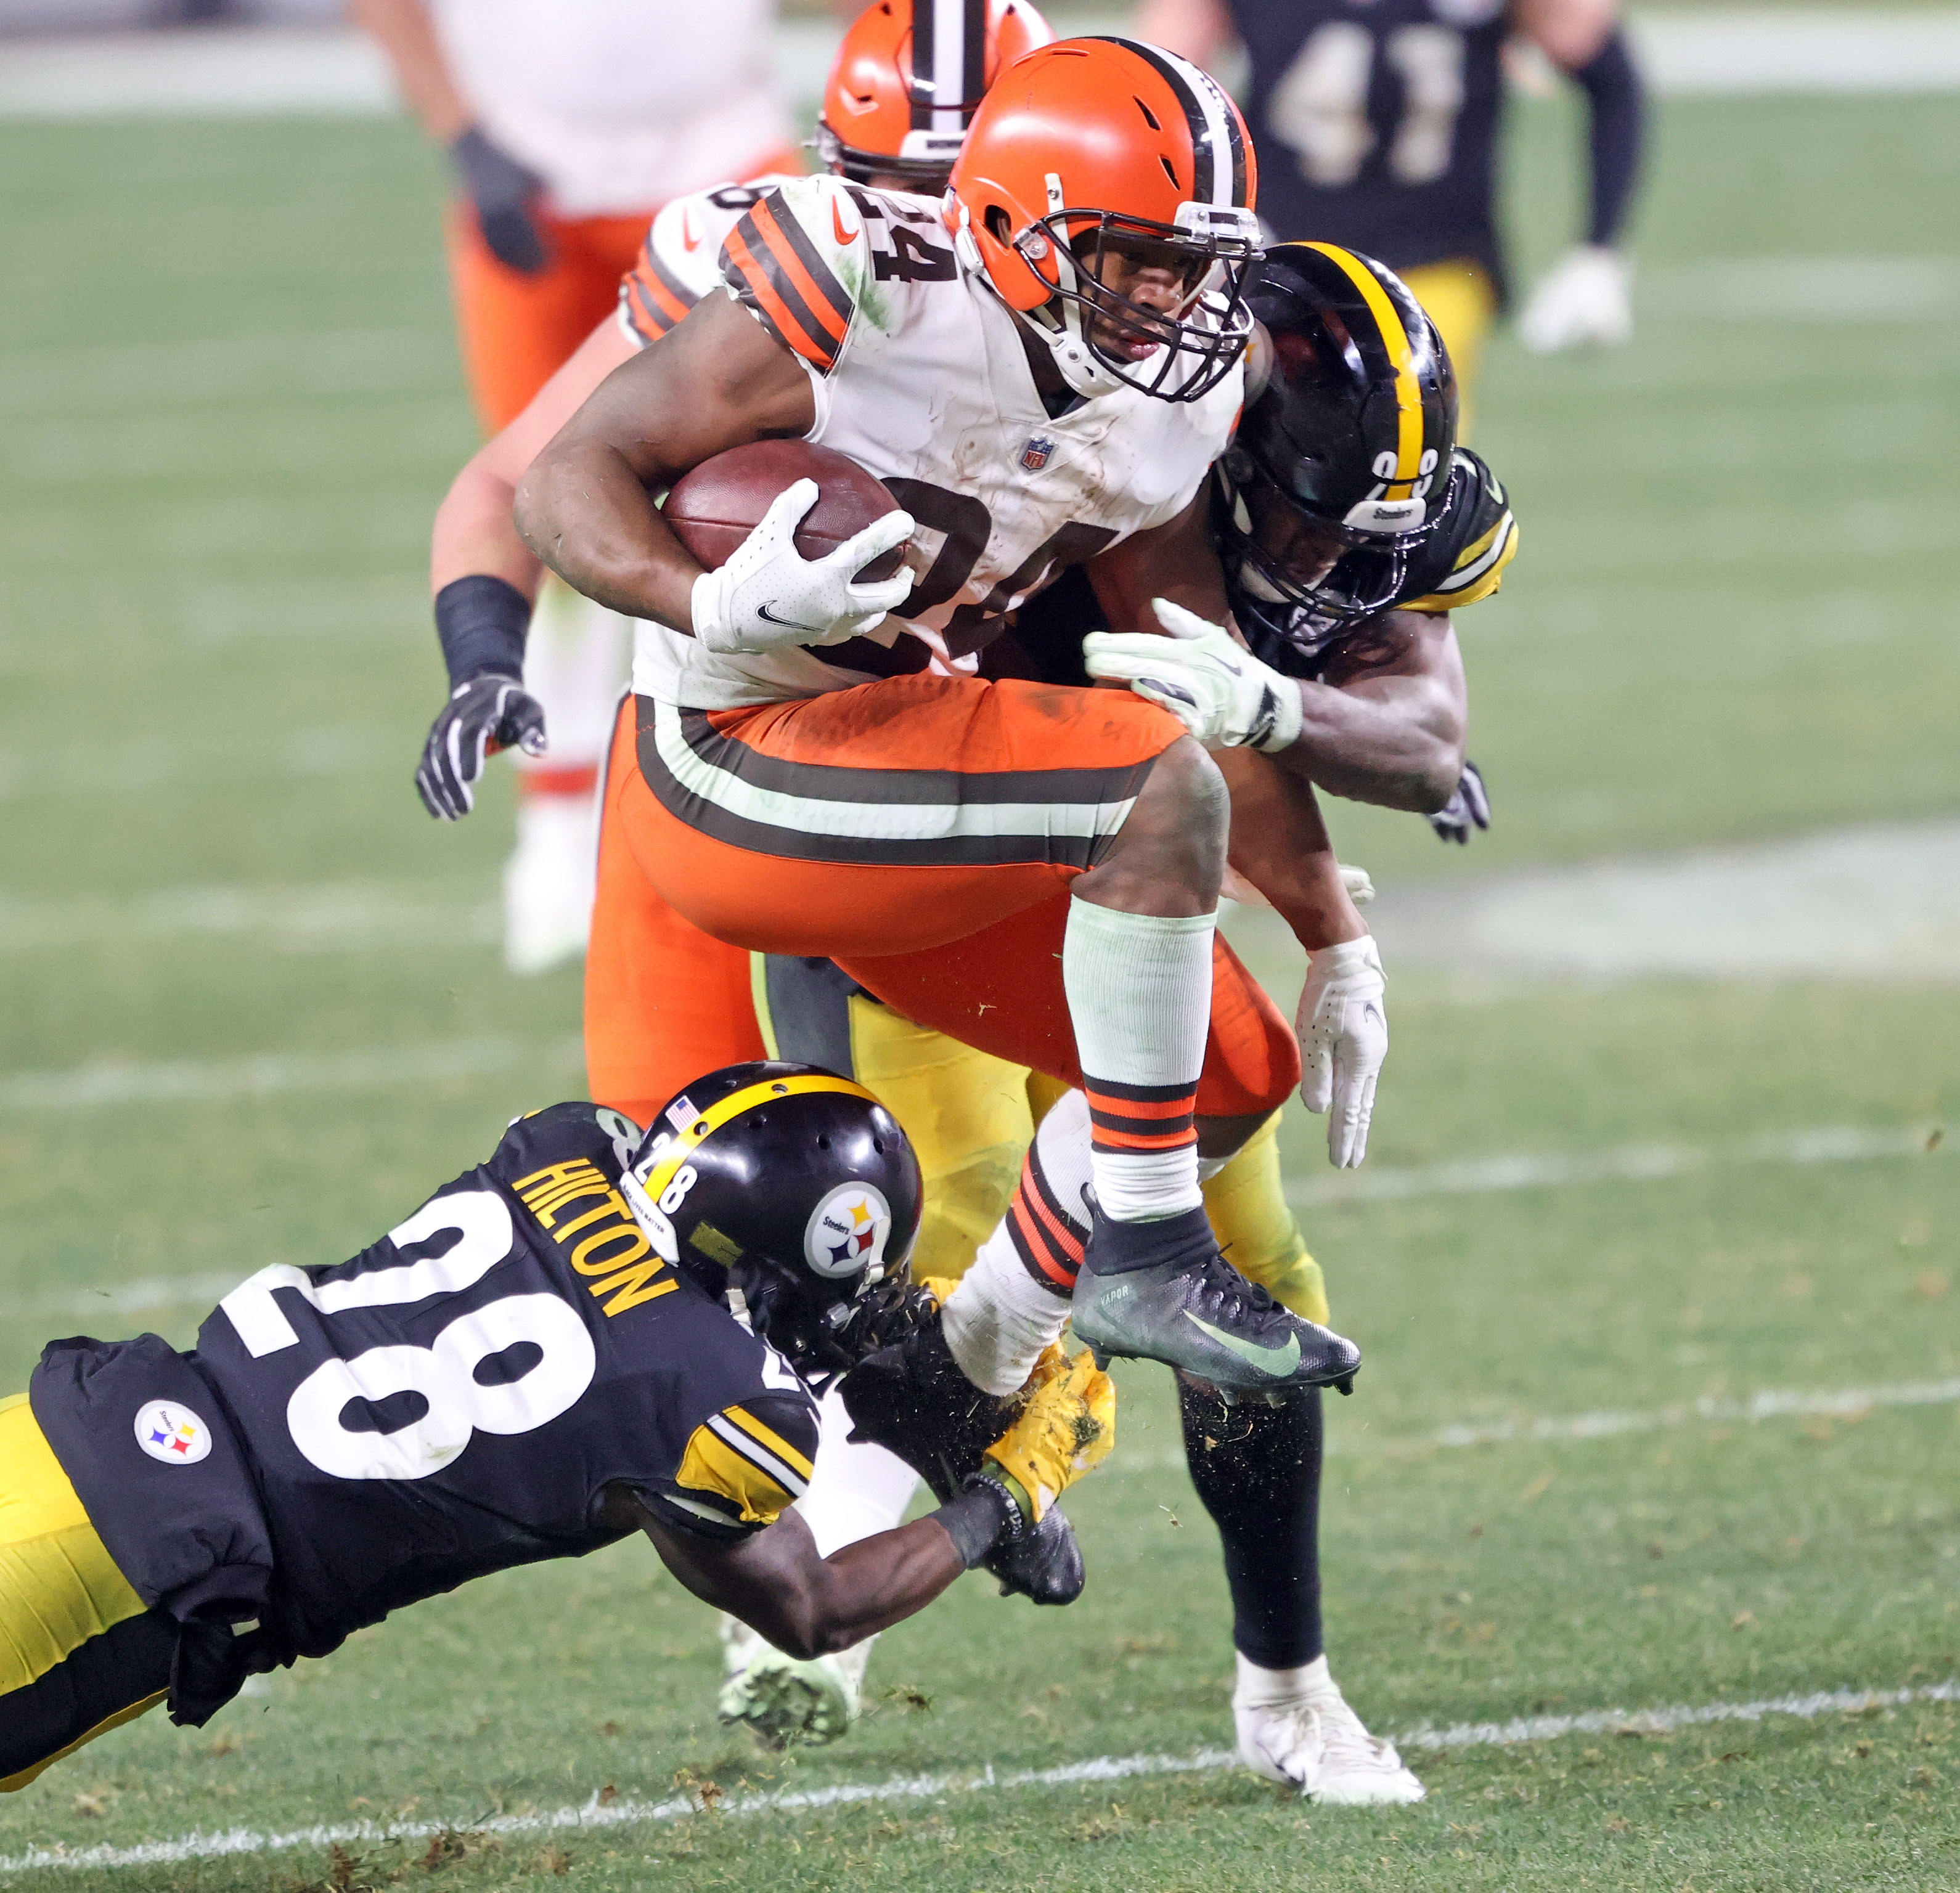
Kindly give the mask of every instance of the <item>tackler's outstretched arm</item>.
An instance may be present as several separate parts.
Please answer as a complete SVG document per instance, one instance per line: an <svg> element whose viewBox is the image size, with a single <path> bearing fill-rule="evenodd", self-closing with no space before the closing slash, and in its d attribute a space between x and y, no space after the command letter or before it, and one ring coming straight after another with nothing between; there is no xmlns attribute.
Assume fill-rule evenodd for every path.
<svg viewBox="0 0 1960 1893"><path fill-rule="evenodd" d="M608 1501L607 1523L644 1528L670 1571L695 1596L740 1618L786 1653L802 1660L842 1650L917 1612L1001 1544L1032 1532L1063 1491L1104 1459L1114 1445L1115 1391L1109 1378L1083 1353L1038 1377L1013 1426L985 1453L982 1469L936 1513L820 1557L807 1526L794 1510L744 1539L711 1538L676 1526L627 1488L616 1488Z"/></svg>

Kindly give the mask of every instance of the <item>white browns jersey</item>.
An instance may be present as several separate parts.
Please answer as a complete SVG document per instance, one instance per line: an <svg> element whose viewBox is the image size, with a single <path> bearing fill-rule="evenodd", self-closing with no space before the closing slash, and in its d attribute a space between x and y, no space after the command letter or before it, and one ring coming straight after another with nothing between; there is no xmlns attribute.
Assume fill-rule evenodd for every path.
<svg viewBox="0 0 1960 1893"><path fill-rule="evenodd" d="M795 133L775 84L771 46L776 10L772 0L718 0L712 7L689 0L433 0L431 10L443 50L462 91L491 137L545 178L549 207L568 218L642 212L727 176L752 172L794 141Z"/></svg>
<svg viewBox="0 0 1960 1893"><path fill-rule="evenodd" d="M781 183L737 214L720 254L726 288L803 362L813 383L817 418L807 439L845 453L882 479L918 524L907 554L917 580L906 604L869 637L828 647L717 656L684 634L644 621L638 627L634 690L686 708L727 709L848 688L873 678L928 669L970 673L1009 612L1063 570L1176 516L1192 498L1226 442L1243 395L1236 370L1199 401L1175 404L1123 387L1050 418L1037 392L1015 319L984 283L959 267L935 202L822 176ZM649 243L653 276L668 266L676 303L686 284L660 244ZM639 272L627 281L625 316L645 339L635 312Z"/></svg>

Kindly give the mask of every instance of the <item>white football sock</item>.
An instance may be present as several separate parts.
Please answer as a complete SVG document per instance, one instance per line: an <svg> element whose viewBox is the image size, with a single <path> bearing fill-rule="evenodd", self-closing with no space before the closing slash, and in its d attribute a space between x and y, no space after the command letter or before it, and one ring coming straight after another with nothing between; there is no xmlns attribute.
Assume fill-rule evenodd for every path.
<svg viewBox="0 0 1960 1893"><path fill-rule="evenodd" d="M1074 1276L1091 1220L1083 1195L1092 1177L1088 1105L1083 1092L1072 1090L1045 1116L1009 1211L982 1247L974 1264L944 1304L943 1332L953 1359L969 1380L988 1393L1002 1396L1023 1386L1036 1359L1059 1336L1070 1315Z"/></svg>
<svg viewBox="0 0 1960 1893"><path fill-rule="evenodd" d="M546 777L598 764L606 751L630 669L632 621L585 598L549 573L540 590L527 640L523 675L525 687L545 710L549 749L535 759L515 751L513 759L520 775L537 772Z"/></svg>
<svg viewBox="0 0 1960 1893"><path fill-rule="evenodd" d="M1099 1204L1105 1215L1120 1222L1159 1219L1201 1207L1193 1113L1209 1022L1216 916L1161 916L1128 913L1077 897L1071 904L1062 956L1065 990L1093 1116L1092 1163Z"/></svg>
<svg viewBox="0 0 1960 1893"><path fill-rule="evenodd" d="M1273 1670L1254 1663L1242 1653L1235 1653L1236 1673L1232 1701L1234 1710L1274 1708L1299 1704L1336 1691L1325 1653L1305 1666Z"/></svg>

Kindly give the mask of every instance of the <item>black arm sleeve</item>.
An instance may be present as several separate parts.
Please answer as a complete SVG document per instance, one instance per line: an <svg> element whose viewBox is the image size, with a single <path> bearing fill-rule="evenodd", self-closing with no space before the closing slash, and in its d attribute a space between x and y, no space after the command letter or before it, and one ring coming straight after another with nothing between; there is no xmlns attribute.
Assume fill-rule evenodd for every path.
<svg viewBox="0 0 1960 1893"><path fill-rule="evenodd" d="M1593 60L1570 75L1587 94L1591 115L1589 141L1592 176L1592 209L1588 241L1596 246L1612 246L1622 233L1641 163L1645 135L1645 91L1622 28L1616 26Z"/></svg>
<svg viewBox="0 0 1960 1893"><path fill-rule="evenodd" d="M434 615L438 634L453 688L484 674L520 677L532 605L516 587L501 578L478 573L452 581L435 596Z"/></svg>

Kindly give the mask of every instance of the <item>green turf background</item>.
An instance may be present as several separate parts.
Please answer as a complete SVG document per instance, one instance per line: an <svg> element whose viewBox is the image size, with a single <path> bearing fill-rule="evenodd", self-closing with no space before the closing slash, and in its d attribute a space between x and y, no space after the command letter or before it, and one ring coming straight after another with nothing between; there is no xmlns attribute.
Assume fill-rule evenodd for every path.
<svg viewBox="0 0 1960 1893"><path fill-rule="evenodd" d="M575 976L512 983L483 934L508 823L501 781L460 829L421 815L409 772L441 688L420 581L429 513L473 437L454 367L436 246L437 167L401 126L303 122L0 126L0 1073L498 1042L486 1075L236 1101L0 1110L0 1385L18 1386L46 1334L151 1323L187 1340L208 1279L350 1253L487 1147L512 1112L577 1088ZM1942 1680L1960 1669L1960 1409L1881 1409L1860 1421L1688 1426L1586 1443L1440 1451L1424 1440L1447 1422L1933 1379L1960 1372L1956 1166L1944 1157L1349 1206L1313 1218L1341 1322L1369 1351L1360 1393L1335 1414L1327 1504L1330 1647L1351 1694L1377 1727ZM1384 876L1435 875L1951 811L1960 794L1952 605L1960 333L1952 323L1714 320L1650 303L1629 351L1545 363L1495 345L1477 440L1512 488L1525 547L1502 595L1462 621L1497 827L1460 855L1411 818L1340 809L1341 847ZM407 1615L186 1733L149 1718L0 1806L0 1852L396 1814L455 1822L619 1791L657 1798L683 1766L733 1787L1053 1765L1094 1753L1186 1752L1227 1739L1230 1649L1214 1548L1181 1469L1161 1374L1128 1371L1118 1457L1076 1504L1096 1588L1066 1615L1001 1606L975 1580L880 1649L873 1691L907 1687L838 1748L771 1762L715 1726L713 1626L638 1548L486 1583ZM359 1848L342 1887L421 1880L786 1888L1936 1887L1960 1879L1952 1704L1857 1720L1720 1726L1659 1740L1588 1739L1424 1761L1430 1802L1389 1815L1303 1809L1252 1780L1218 1774L506 1843L423 1868L418 1847ZM1370 1161L1386 1166L1653 1139L1710 1145L1809 1125L1927 1123L1960 1109L1960 997L1949 991L1733 983L1525 989L1395 978L1395 1040ZM1948 99L1679 102L1662 110L1640 254L1653 272L1748 256L1951 256L1960 141ZM183 889L304 889L325 884L415 901L424 923L409 943L307 952L262 934L144 931L145 901ZM1570 227L1570 116L1531 104L1517 112L1513 192L1527 275ZM317 1882L335 1870L320 1850L63 1880L237 1889ZM1290 1174L1322 1174L1315 1126L1288 1129ZM146 1309L91 1318L96 1290L135 1285ZM30 921L81 912L98 923L37 948Z"/></svg>

